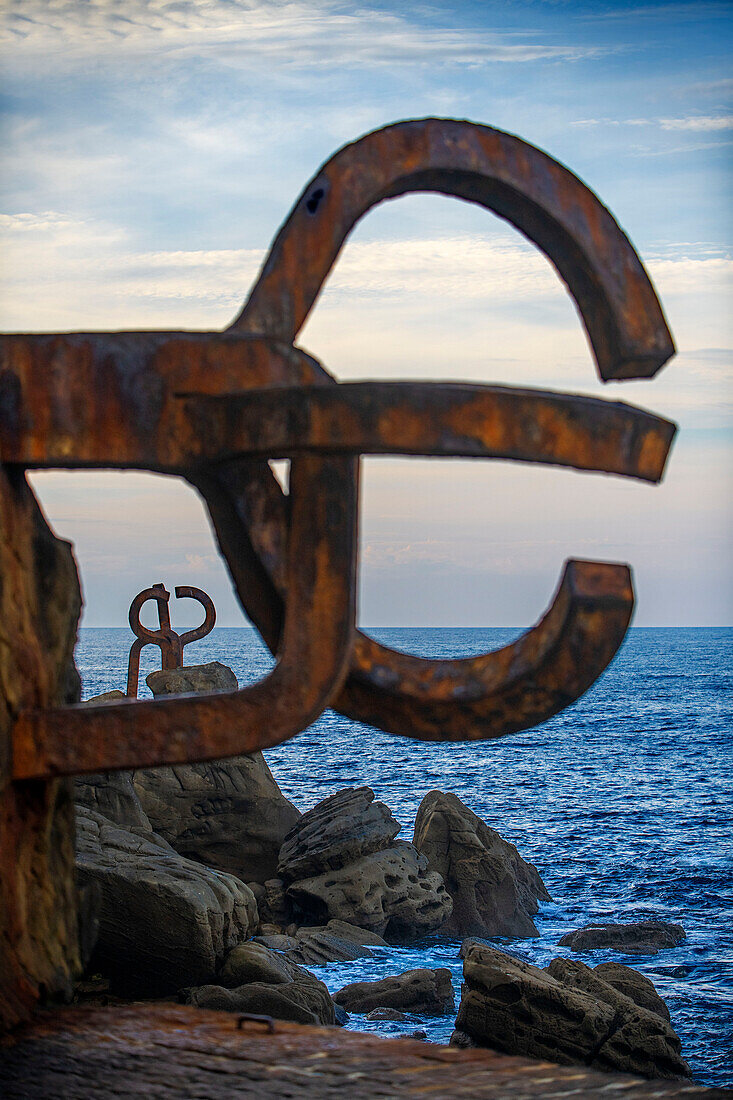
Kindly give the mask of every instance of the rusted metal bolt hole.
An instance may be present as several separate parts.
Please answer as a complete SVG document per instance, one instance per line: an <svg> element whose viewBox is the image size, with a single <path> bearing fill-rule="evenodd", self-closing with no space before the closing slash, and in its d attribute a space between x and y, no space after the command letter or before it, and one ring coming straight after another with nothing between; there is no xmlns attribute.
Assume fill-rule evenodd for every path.
<svg viewBox="0 0 733 1100"><path fill-rule="evenodd" d="M306 208L310 214L315 214L321 202L325 195L325 191L324 188L317 188L306 202Z"/></svg>

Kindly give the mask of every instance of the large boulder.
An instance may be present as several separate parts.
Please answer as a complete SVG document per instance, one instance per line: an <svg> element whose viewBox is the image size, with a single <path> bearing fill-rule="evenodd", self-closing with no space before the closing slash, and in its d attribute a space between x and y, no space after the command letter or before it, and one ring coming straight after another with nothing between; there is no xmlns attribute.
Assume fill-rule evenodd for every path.
<svg viewBox="0 0 733 1100"><path fill-rule="evenodd" d="M365 856L389 847L401 829L386 805L374 801L374 792L368 787L344 789L325 799L303 815L285 839L280 852L278 873L283 880L292 881L307 878L331 870L339 869Z"/></svg>
<svg viewBox="0 0 733 1100"><path fill-rule="evenodd" d="M317 925L337 919L393 940L411 939L438 930L450 914L451 903L440 876L428 870L427 861L412 845L394 840L400 827L385 805L374 801L374 794L368 787L346 789L324 800L305 814L287 836L281 850L278 871L286 886L286 894L300 923Z"/></svg>
<svg viewBox="0 0 733 1100"><path fill-rule="evenodd" d="M206 868L177 854L163 838L143 828L123 828L91 809L77 806L77 876L82 887L92 885L99 895L99 929L90 967L110 977L115 991L127 996L165 996L185 986L211 981L226 951L252 934L258 923L257 905L250 890L233 876Z"/></svg>
<svg viewBox="0 0 733 1100"><path fill-rule="evenodd" d="M154 829L182 855L236 875L246 881L264 882L274 876L281 842L299 816L299 812L281 792L260 752L251 755L234 757L227 760L140 770L135 773L135 788Z"/></svg>
<svg viewBox="0 0 733 1100"><path fill-rule="evenodd" d="M220 662L216 661L205 664L185 666L174 669L154 671L146 677L146 683L155 697L183 694L205 694L225 692L233 692L238 690L238 682L232 669Z"/></svg>
<svg viewBox="0 0 733 1100"><path fill-rule="evenodd" d="M304 920L326 921L336 918L371 931L392 941L405 941L432 933L443 927L451 912L451 901L439 875L429 871L426 858L411 845L404 842L395 842L390 848L365 856L342 868L292 883L286 891Z"/></svg>
<svg viewBox="0 0 733 1100"><path fill-rule="evenodd" d="M330 920L327 925L319 927L300 927L293 936L279 935L261 935L255 938L258 943L280 952L295 963L309 965L322 965L333 961L344 962L372 956L372 947L388 947L386 941L379 936L366 930L339 920Z"/></svg>
<svg viewBox="0 0 733 1100"><path fill-rule="evenodd" d="M602 923L586 926L567 934L559 941L559 945L570 947L577 954L599 949L613 950L623 954L642 955L654 955L659 951L677 946L687 938L681 925L661 921L651 920L629 923Z"/></svg>
<svg viewBox="0 0 733 1100"><path fill-rule="evenodd" d="M365 981L349 984L334 995L334 1001L351 1013L366 1014L375 1009L390 1009L417 1014L439 1016L455 1010L455 1003L450 970L442 968L434 970L421 968L408 971L401 974L370 982Z"/></svg>
<svg viewBox="0 0 733 1100"><path fill-rule="evenodd" d="M443 926L441 931L460 937L471 935L512 938L537 936L538 932L532 918L538 911L538 900L551 900L536 868L523 860L515 847L487 825L456 796L435 790L428 793L421 802L416 818L413 841L415 847L427 857L430 870L441 875L453 903L452 913Z"/></svg>
<svg viewBox="0 0 733 1100"><path fill-rule="evenodd" d="M182 998L185 1003L198 1007L233 1012L268 1016L277 1019L312 1025L334 1025L336 1021L335 1008L325 985L314 978L312 981L297 981L275 985L257 982L230 989L215 985L207 985L185 991Z"/></svg>
<svg viewBox="0 0 733 1100"><path fill-rule="evenodd" d="M335 1024L335 1007L325 985L306 970L260 944L251 941L234 947L225 958L217 979L218 984L209 984L199 988L185 990L182 995L186 1002L200 1007L221 1009L227 1011L262 1014L281 1019L310 1024Z"/></svg>
<svg viewBox="0 0 733 1100"><path fill-rule="evenodd" d="M260 752L217 761L137 770L134 777L135 790L154 830L180 854L248 881L263 883L275 875L280 848L284 838L302 815L282 794ZM146 679L156 697L182 693L206 693L237 690L237 680L230 668L218 662L155 672Z"/></svg>
<svg viewBox="0 0 733 1100"><path fill-rule="evenodd" d="M218 974L218 983L227 988L236 988L249 983L258 982L268 984L283 984L301 978L309 973L278 952L254 941L248 941L235 947L228 953Z"/></svg>
<svg viewBox="0 0 733 1100"><path fill-rule="evenodd" d="M650 1078L684 1079L692 1073L680 1054L680 1041L668 1022L657 1012L644 1008L578 960L556 959L544 970L485 945L472 944L464 959L464 987L456 1023L455 1039L490 1047L506 1054L524 1055L564 1064L582 1064L603 1070L627 1072Z"/></svg>

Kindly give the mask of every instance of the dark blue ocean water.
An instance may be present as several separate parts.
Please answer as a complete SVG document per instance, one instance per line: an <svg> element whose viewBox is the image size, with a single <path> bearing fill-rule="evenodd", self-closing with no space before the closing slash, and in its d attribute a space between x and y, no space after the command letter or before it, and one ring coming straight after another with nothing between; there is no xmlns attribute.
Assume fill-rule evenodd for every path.
<svg viewBox="0 0 733 1100"><path fill-rule="evenodd" d="M328 712L302 735L265 755L282 790L302 810L346 785L368 784L393 811L409 840L419 800L431 789L451 790L537 866L554 900L543 907L537 921L540 939L496 943L541 966L568 951L556 945L563 933L594 920L666 919L684 925L687 943L653 957L621 957L601 950L583 958L592 965L615 957L649 975L666 1001L697 1080L708 1084L733 1085L733 826L731 816L733 776L733 629L632 629L616 661L589 693L573 707L532 731L484 744L426 744L381 733ZM316 970L333 992L348 982L379 977L417 966L450 967L459 998L461 971L457 941L435 937L413 946L379 951L374 958ZM125 629L83 629L76 654L85 697L125 686L127 654L133 636ZM507 629L437 629L374 629L379 640L423 656L466 656L503 645L518 633ZM272 662L252 630L219 628L186 651L187 664L217 659L231 665L242 685L262 677ZM454 1018L369 1023L352 1016L352 1027L393 1035L423 1027L433 1041L447 1041ZM154 666L155 647L146 647L140 683Z"/></svg>

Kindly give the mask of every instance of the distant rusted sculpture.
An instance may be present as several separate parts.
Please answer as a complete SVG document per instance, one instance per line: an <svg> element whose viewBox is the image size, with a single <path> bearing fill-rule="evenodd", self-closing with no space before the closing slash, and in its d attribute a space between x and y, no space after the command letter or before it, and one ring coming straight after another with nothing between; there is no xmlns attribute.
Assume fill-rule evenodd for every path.
<svg viewBox="0 0 733 1100"><path fill-rule="evenodd" d="M190 586L175 586L176 598L193 598L203 605L206 617L201 625L180 635L171 628L169 605L170 595L161 582L140 592L133 600L129 610L129 624L137 639L130 648L126 695L131 698L137 698L138 691L140 652L148 644L157 645L161 651L161 667L165 670L180 668L183 663L183 649L187 644L205 637L212 631L216 620L215 608L212 600L203 590ZM144 603L153 600L158 605L159 629L153 632L140 623L140 613Z"/></svg>
<svg viewBox="0 0 733 1100"><path fill-rule="evenodd" d="M386 731L427 740L493 739L537 724L572 703L594 682L619 648L631 618L633 599L630 569L620 564L569 560L552 604L540 622L509 647L463 660L426 660L386 648L356 629L355 610L359 458L364 454L461 456L544 463L659 482L676 428L670 422L633 406L575 395L505 386L401 382L342 383L294 343L352 227L367 211L384 200L412 192L439 192L482 205L511 223L549 257L575 301L603 381L653 377L675 350L652 284L633 247L598 197L557 161L513 135L467 122L429 119L391 125L341 149L310 181L278 234L241 315L226 332L117 332L3 336L0 345L0 459L15 479L27 468L131 468L180 475L202 493L243 607L277 659L267 678L236 693L78 708L53 706L59 692L25 692L5 723L6 779L44 781L53 776L208 759L255 751L285 741L314 721L327 706ZM289 494L284 495L267 462L278 457L291 459ZM7 646L45 648L42 629L33 636L8 634ZM3 497L5 525L17 523L11 491Z"/></svg>

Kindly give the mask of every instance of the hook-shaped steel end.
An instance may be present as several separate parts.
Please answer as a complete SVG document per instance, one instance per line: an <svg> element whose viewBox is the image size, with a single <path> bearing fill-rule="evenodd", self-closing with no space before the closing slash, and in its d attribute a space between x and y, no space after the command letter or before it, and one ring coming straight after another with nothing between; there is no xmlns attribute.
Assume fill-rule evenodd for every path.
<svg viewBox="0 0 733 1100"><path fill-rule="evenodd" d="M653 377L676 350L654 288L632 244L599 198L568 169L544 152L512 134L467 121L431 118L398 123L368 134L338 151L307 185L275 239L246 305L231 326L232 330L263 333L293 342L305 321L350 231L364 214L383 200L412 192L438 192L476 203L507 220L541 249L556 268L578 307L602 380Z"/></svg>

